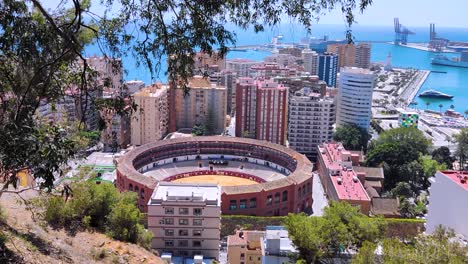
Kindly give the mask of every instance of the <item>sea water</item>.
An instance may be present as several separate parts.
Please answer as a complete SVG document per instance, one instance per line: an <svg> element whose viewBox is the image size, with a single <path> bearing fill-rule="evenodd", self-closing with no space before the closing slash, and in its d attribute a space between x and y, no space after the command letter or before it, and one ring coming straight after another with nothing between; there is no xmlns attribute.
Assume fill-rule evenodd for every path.
<svg viewBox="0 0 468 264"><path fill-rule="evenodd" d="M371 62L385 62L388 54L392 54L392 63L393 67L412 68L446 72L448 73L431 73L417 94L428 89L435 89L441 92L454 95L453 100L423 99L416 96L417 108L426 109L426 102L430 102L429 109L438 110L441 103L443 110L449 109L452 104L457 111L462 112L468 109L468 69L445 66L431 65L431 58L436 54L429 52L383 43L372 43ZM283 43L299 42L306 37L316 37L320 38L327 34L329 39L344 39L347 27L343 25L312 25L312 32L308 33L304 28L294 23L283 23L282 25L268 28L263 32L255 33L251 30L242 30L234 27L230 27L236 34L236 46L269 44L274 36L283 35ZM135 58L128 56L122 59L125 71L125 80L142 80L147 84L158 81L163 82L167 81L166 74L167 66L165 58L163 58L158 72L152 76L144 66L136 67ZM357 25L352 27L355 42L368 41L390 42L394 39L393 26L363 26ZM458 28L437 28L438 35L453 41L468 41L468 29ZM271 53L264 51L251 51L244 52L234 51L228 53L227 58L245 58L260 61ZM409 42L428 42L429 36L429 27L425 28L409 28L417 34L409 36ZM91 45L86 48L86 56L97 55L101 54L96 45ZM447 56L458 56L458 54L450 54Z"/></svg>

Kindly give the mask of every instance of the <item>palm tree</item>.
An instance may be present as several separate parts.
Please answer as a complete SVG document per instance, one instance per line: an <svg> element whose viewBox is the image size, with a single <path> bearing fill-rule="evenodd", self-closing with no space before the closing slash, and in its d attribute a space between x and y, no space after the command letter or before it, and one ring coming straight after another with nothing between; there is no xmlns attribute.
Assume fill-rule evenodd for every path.
<svg viewBox="0 0 468 264"><path fill-rule="evenodd" d="M450 109L452 109L452 110L456 107L453 105L454 104L450 105Z"/></svg>
<svg viewBox="0 0 468 264"><path fill-rule="evenodd" d="M426 102L426 108L427 110L430 104L430 102Z"/></svg>
<svg viewBox="0 0 468 264"><path fill-rule="evenodd" d="M438 107L440 108L440 112L442 112L442 109L443 105L441 104L440 103Z"/></svg>
<svg viewBox="0 0 468 264"><path fill-rule="evenodd" d="M464 115L465 113L465 118L467 118L468 114L468 110L465 110Z"/></svg>

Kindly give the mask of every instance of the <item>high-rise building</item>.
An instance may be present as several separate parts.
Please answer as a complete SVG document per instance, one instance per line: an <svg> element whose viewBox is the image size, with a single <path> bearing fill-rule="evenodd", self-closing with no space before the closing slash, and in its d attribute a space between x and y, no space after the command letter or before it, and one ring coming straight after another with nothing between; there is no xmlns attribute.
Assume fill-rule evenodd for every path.
<svg viewBox="0 0 468 264"><path fill-rule="evenodd" d="M326 82L328 86L332 87L336 87L336 83L338 68L338 55L331 53L324 53L318 55L317 70L317 75L319 76L320 80L322 80Z"/></svg>
<svg viewBox="0 0 468 264"><path fill-rule="evenodd" d="M227 93L227 97L226 101L227 107L227 114L232 115L230 116L234 115L235 111L236 95L236 87L237 75L234 71L222 70L224 71L214 73L210 75L210 82L215 84L218 85L226 87Z"/></svg>
<svg viewBox="0 0 468 264"><path fill-rule="evenodd" d="M198 255L208 258L219 259L220 218L221 206L221 190L219 186L211 184L198 184L194 185L160 182L156 187L148 203L148 222L149 230L153 232L154 236L152 243L152 247L160 252L171 252L174 256L191 257Z"/></svg>
<svg viewBox="0 0 468 264"><path fill-rule="evenodd" d="M290 93L291 95L298 91L302 90L304 88L309 88L312 92L317 93L323 96L327 93L327 86L325 82L320 80L317 75L311 76L313 75L304 75L302 76L295 76L281 77L281 76L273 78L274 81L284 85L285 86L289 87Z"/></svg>
<svg viewBox="0 0 468 264"><path fill-rule="evenodd" d="M249 76L255 78L268 79L279 76L287 77L290 76L297 76L297 71L295 68L291 67L283 67L279 65L276 63L262 63L264 64L255 65L250 68L249 72Z"/></svg>
<svg viewBox="0 0 468 264"><path fill-rule="evenodd" d="M283 48L279 49L279 54L289 54L296 57L301 57L302 49L298 47L290 47L288 48Z"/></svg>
<svg viewBox="0 0 468 264"><path fill-rule="evenodd" d="M226 109L227 91L225 87L210 83L210 80L201 76L195 76L189 80L187 85L190 90L187 91L180 87L170 89L169 101L170 123L169 127L171 132L181 129L190 129L197 125L205 125L208 134L220 134L224 132L226 125Z"/></svg>
<svg viewBox="0 0 468 264"><path fill-rule="evenodd" d="M225 68L226 62L225 58L220 56L218 52L213 52L211 55L207 53L203 52L198 52L195 54L194 61L194 67L193 65L194 74L197 74L202 75L206 73L211 74L214 72L218 72L224 70Z"/></svg>
<svg viewBox="0 0 468 264"><path fill-rule="evenodd" d="M291 66L296 64L299 58L289 54L288 54L275 53L271 55L264 58L264 61L267 63L275 63L279 65L280 67L284 67Z"/></svg>
<svg viewBox="0 0 468 264"><path fill-rule="evenodd" d="M248 77L242 77L238 79L236 86L236 119L235 132L237 137L257 138L256 137L255 131L256 127L256 115L257 107L256 109L257 95L257 85L253 79Z"/></svg>
<svg viewBox="0 0 468 264"><path fill-rule="evenodd" d="M336 105L335 98L323 96L319 93L315 93L309 88L304 88L291 96L289 102L289 121L288 134L289 146L293 149L305 155L311 160L315 160L317 153L317 146L322 143L329 142L332 140L333 126L335 122L335 117Z"/></svg>
<svg viewBox="0 0 468 264"><path fill-rule="evenodd" d="M288 98L289 88L272 81L255 81L249 78L244 78L239 80L237 87L236 98L236 137L249 137L268 141L279 144L285 145L286 141L287 120L288 108Z"/></svg>
<svg viewBox="0 0 468 264"><path fill-rule="evenodd" d="M318 58L318 54L316 52L309 49L303 49L301 54L304 68L305 71L312 75L317 75Z"/></svg>
<svg viewBox="0 0 468 264"><path fill-rule="evenodd" d="M168 130L168 85L154 84L147 87L134 94L134 102L138 105L138 109L133 114L131 120L131 144L139 146L162 139L166 134Z"/></svg>
<svg viewBox="0 0 468 264"><path fill-rule="evenodd" d="M132 95L145 87L145 83L143 81L137 80L133 80L129 81L126 81L124 84L125 89L126 89L128 94L131 95Z"/></svg>
<svg viewBox="0 0 468 264"><path fill-rule="evenodd" d="M371 46L369 43L361 43L356 45L355 63L355 67L368 69L369 67L370 69Z"/></svg>
<svg viewBox="0 0 468 264"><path fill-rule="evenodd" d="M370 44L366 43L361 43L356 45L354 44L332 44L327 46L327 52L337 54L339 57L339 69L347 67L370 68L370 54L371 48Z"/></svg>
<svg viewBox="0 0 468 264"><path fill-rule="evenodd" d="M351 67L344 67L340 74L340 82L338 91L337 106L337 126L341 126L345 124L354 124L367 130L369 128L371 116L372 96L375 78L374 74L370 70Z"/></svg>
<svg viewBox="0 0 468 264"><path fill-rule="evenodd" d="M230 59L226 61L226 70L228 70L236 73L238 77L248 77L249 75L250 68L255 65L262 64L259 62L247 59Z"/></svg>
<svg viewBox="0 0 468 264"><path fill-rule="evenodd" d="M289 91L288 87L282 85L272 81L262 81L257 83L257 101L256 134L256 138L260 140L264 140L278 144L285 145L286 143L287 122L288 112L288 101Z"/></svg>

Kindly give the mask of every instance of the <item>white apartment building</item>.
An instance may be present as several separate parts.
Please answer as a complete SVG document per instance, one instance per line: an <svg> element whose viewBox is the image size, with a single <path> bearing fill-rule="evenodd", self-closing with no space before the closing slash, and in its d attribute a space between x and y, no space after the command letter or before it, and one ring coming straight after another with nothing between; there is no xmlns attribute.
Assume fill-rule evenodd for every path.
<svg viewBox="0 0 468 264"><path fill-rule="evenodd" d="M155 189L148 204L148 228L153 232L154 236L152 243L152 247L162 253L172 253L173 256L180 256L191 258L195 255L201 255L205 258L219 259L220 220L221 208L221 188L213 184L178 184L174 183L160 182Z"/></svg>
<svg viewBox="0 0 468 264"><path fill-rule="evenodd" d="M247 59L231 59L226 61L226 70L234 72L237 74L237 77L247 77L249 76L250 68L253 66L261 64L261 62L259 62Z"/></svg>
<svg viewBox="0 0 468 264"><path fill-rule="evenodd" d="M168 86L159 84L153 84L135 93L133 97L135 102L138 106L137 110L133 112L131 120L131 145L142 145L159 140L165 136L168 130Z"/></svg>
<svg viewBox="0 0 468 264"><path fill-rule="evenodd" d="M289 146L293 149L305 155L310 159L314 160L317 155L317 145L327 142L332 141L333 127L335 121L336 103L334 97L322 96L318 93L314 93L310 88L303 88L290 97L289 104L289 124L288 128L289 140Z"/></svg>
<svg viewBox="0 0 468 264"><path fill-rule="evenodd" d="M371 116L372 96L374 85L375 77L371 70L352 67L344 67L340 74L339 83L339 87L337 103L337 118L336 122L338 127L347 124L354 124L367 130L369 128Z"/></svg>
<svg viewBox="0 0 468 264"><path fill-rule="evenodd" d="M452 228L458 234L462 235L466 239L468 239L468 226L467 222L468 216L468 208L466 204L468 200L468 172L450 171L438 171L434 177L430 179L431 183L429 190L428 204L427 208L428 212L426 216L426 232L433 233L438 226L441 225L447 228Z"/></svg>
<svg viewBox="0 0 468 264"><path fill-rule="evenodd" d="M317 75L318 55L316 52L309 49L305 49L303 50L302 51L302 58L304 69L307 72L311 74L309 75Z"/></svg>

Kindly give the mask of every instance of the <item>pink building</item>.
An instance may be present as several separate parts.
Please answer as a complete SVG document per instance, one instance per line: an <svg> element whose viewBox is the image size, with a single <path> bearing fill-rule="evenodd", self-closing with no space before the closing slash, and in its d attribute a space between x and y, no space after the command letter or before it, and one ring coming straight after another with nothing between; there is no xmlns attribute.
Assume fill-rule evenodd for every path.
<svg viewBox="0 0 468 264"><path fill-rule="evenodd" d="M236 136L254 138L280 144L285 145L286 141L287 122L288 110L288 100L289 88L280 84L269 80L263 81L250 78L240 78L237 85L236 98Z"/></svg>
<svg viewBox="0 0 468 264"><path fill-rule="evenodd" d="M365 178L365 173L356 173L353 169L353 165L358 165L359 159L359 154L353 153L344 149L341 143L328 143L318 146L318 157L317 168L321 181L330 200L339 201L344 201L360 208L361 212L365 214L369 214L371 207L371 199L363 185Z"/></svg>

